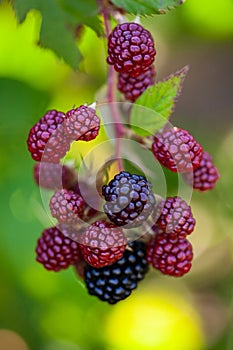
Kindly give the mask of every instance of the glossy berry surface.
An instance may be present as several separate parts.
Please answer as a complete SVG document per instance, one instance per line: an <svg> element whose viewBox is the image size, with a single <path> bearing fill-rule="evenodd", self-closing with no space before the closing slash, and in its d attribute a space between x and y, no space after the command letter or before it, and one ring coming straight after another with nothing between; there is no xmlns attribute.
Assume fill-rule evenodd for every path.
<svg viewBox="0 0 233 350"><path fill-rule="evenodd" d="M97 221L88 227L81 236L80 246L82 253L83 257L88 264L95 267L101 267L109 265L122 258L123 254L125 250L127 241L125 236L121 228L117 227L110 223L102 220L103 221Z"/></svg>
<svg viewBox="0 0 233 350"><path fill-rule="evenodd" d="M66 117L65 126L66 133L69 138L74 141L75 140L90 141L96 138L98 134L100 126L100 120L96 113L94 109L90 107L83 105L79 107L71 110L66 113Z"/></svg>
<svg viewBox="0 0 233 350"><path fill-rule="evenodd" d="M81 260L81 255L78 243L69 239L69 238L64 236L56 227L52 227L43 231L42 236L38 239L36 249L37 256L36 259L39 262L44 265L47 270L59 271L67 268L72 264L74 264L80 260Z"/></svg>
<svg viewBox="0 0 233 350"><path fill-rule="evenodd" d="M212 158L209 153L205 152L203 152L203 156L201 160L200 164L194 171L189 173L183 174L183 176L187 183L195 189L198 190L203 191L212 190L215 186L216 183L220 176L218 171L216 167L215 167L213 163Z"/></svg>
<svg viewBox="0 0 233 350"><path fill-rule="evenodd" d="M51 163L47 163L41 162L35 164L33 170L34 179L37 185L43 188L50 189L57 189L64 188L68 189L74 182L75 176L74 172L68 167L65 165Z"/></svg>
<svg viewBox="0 0 233 350"><path fill-rule="evenodd" d="M155 200L152 190L152 184L143 176L134 174L124 171L122 171L114 177L115 178L108 183L110 184L102 186L102 193L106 201L104 206L104 210L110 220L118 226L123 226L128 228L140 226L148 217L152 212Z"/></svg>
<svg viewBox="0 0 233 350"><path fill-rule="evenodd" d="M193 232L196 222L192 215L191 208L182 198L177 196L175 197L169 197L162 203L162 207L159 218L156 223L162 229L168 234L175 237L178 235L180 239L185 237Z"/></svg>
<svg viewBox="0 0 233 350"><path fill-rule="evenodd" d="M70 147L69 141L66 137L63 127L63 123L65 119L65 115L61 112L54 110L50 110L31 128L28 137L27 141L28 149L31 155L34 160L39 161L57 163L63 158Z"/></svg>
<svg viewBox="0 0 233 350"><path fill-rule="evenodd" d="M124 23L116 26L110 35L108 39L108 55L107 62L111 65L113 65L116 71L120 73L128 73L131 77L136 77L148 70L152 63L153 63L156 52L154 46L154 42L150 32L143 28L140 24L134 23Z"/></svg>
<svg viewBox="0 0 233 350"><path fill-rule="evenodd" d="M199 166L203 153L202 147L193 137L187 130L180 129L180 128L175 127L161 133L157 133L154 137L154 141L152 145L152 150L154 155L161 164L169 169L174 172L178 172L182 173L192 171Z"/></svg>
<svg viewBox="0 0 233 350"><path fill-rule="evenodd" d="M50 204L49 204L52 216L57 219L60 223L66 223L75 224L79 222L79 218L83 215L84 207L85 203L82 197L74 192L64 189L60 189L62 190L57 190L51 198L50 200Z"/></svg>
<svg viewBox="0 0 233 350"><path fill-rule="evenodd" d="M147 71L134 78L129 75L128 73L119 73L118 78L118 84L117 86L119 91L123 93L126 99L134 103L136 99L150 86L154 84L155 80L155 70L153 64Z"/></svg>
<svg viewBox="0 0 233 350"><path fill-rule="evenodd" d="M186 239L179 239L178 237L174 238L169 235L165 233L158 233L149 243L147 250L147 262L151 264L156 269L160 270L163 274L170 275L176 277L180 277L187 273L190 269L192 265L191 263L193 258L193 252L191 243Z"/></svg>
<svg viewBox="0 0 233 350"><path fill-rule="evenodd" d="M148 265L146 261L146 248L144 243L137 241L130 243L130 250L126 249L122 258L113 264L100 268L95 268L89 265L86 266L84 276L84 280L89 293L90 294L98 297L100 300L108 302L110 304L114 304L128 297L137 286L138 281L142 280L148 271Z"/></svg>

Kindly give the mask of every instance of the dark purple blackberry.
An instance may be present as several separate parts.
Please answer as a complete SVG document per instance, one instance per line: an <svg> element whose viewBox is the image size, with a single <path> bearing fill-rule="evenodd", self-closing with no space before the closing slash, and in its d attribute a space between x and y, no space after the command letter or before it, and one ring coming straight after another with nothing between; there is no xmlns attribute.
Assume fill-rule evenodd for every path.
<svg viewBox="0 0 233 350"><path fill-rule="evenodd" d="M73 184L75 179L75 175L73 171L68 167L65 165L50 163L45 163L41 162L35 164L33 169L34 179L37 185L44 188L49 189L57 189L64 188L68 189Z"/></svg>
<svg viewBox="0 0 233 350"><path fill-rule="evenodd" d="M192 215L191 208L182 198L177 196L175 197L170 197L165 200L161 205L160 215L156 222L156 224L168 234L174 237L178 236L180 239L185 237L193 232L196 222Z"/></svg>
<svg viewBox="0 0 233 350"><path fill-rule="evenodd" d="M148 70L152 63L153 63L156 52L154 46L154 42L150 32L143 28L140 24L134 23L124 23L116 26L110 35L108 39L108 56L107 61L110 65L114 65L115 71L122 73L128 73L131 77L136 77Z"/></svg>
<svg viewBox="0 0 233 350"><path fill-rule="evenodd" d="M108 183L110 184L102 186L102 193L105 198L106 202L104 206L104 210L110 220L118 226L124 226L128 228L137 227L141 225L148 217L152 211L155 203L155 199L152 190L152 184L143 176L134 174L124 171L122 171L114 177L115 178Z"/></svg>
<svg viewBox="0 0 233 350"><path fill-rule="evenodd" d="M63 158L70 147L69 141L66 137L63 127L63 123L65 119L65 115L61 112L54 110L50 110L32 127L29 133L27 141L28 149L32 156L33 160L39 161L57 163Z"/></svg>
<svg viewBox="0 0 233 350"><path fill-rule="evenodd" d="M154 134L154 141L152 145L152 150L154 155L162 165L174 172L178 172L182 173L192 171L199 166L203 153L202 147L193 137L188 131L175 127L161 133Z"/></svg>
<svg viewBox="0 0 233 350"><path fill-rule="evenodd" d="M154 84L155 80L155 70L153 65L151 66L150 66L149 70L141 74L135 78L131 77L128 73L119 73L118 78L118 84L117 86L119 91L123 93L126 99L134 103L136 99L150 86Z"/></svg>
<svg viewBox="0 0 233 350"><path fill-rule="evenodd" d="M146 247L144 243L137 241L130 243L129 249L126 249L122 258L116 262L108 266L97 268L87 265L86 266L84 276L85 283L88 290L89 294L96 296L101 300L109 303L110 304L114 304L128 297L131 293L133 289L137 288L137 282L143 279L148 270L148 265L146 261Z"/></svg>
<svg viewBox="0 0 233 350"><path fill-rule="evenodd" d="M64 236L56 227L51 227L51 228L44 230L41 237L38 240L36 248L37 257L36 258L37 261L44 265L47 270L52 270L57 272L62 269L66 269L72 264L76 263L82 259L78 243L69 239L69 238Z"/></svg>
<svg viewBox="0 0 233 350"><path fill-rule="evenodd" d="M216 183L220 176L218 171L216 167L215 167L213 163L212 158L209 153L205 152L203 152L203 156L199 165L193 172L183 174L183 176L186 182L192 187L197 190L204 191L210 190L214 188Z"/></svg>
<svg viewBox="0 0 233 350"><path fill-rule="evenodd" d="M98 134L100 126L100 120L98 116L97 117L96 112L93 108L83 105L75 109L70 110L66 114L65 128L67 136L72 140L90 141L96 138Z"/></svg>
<svg viewBox="0 0 233 350"><path fill-rule="evenodd" d="M164 274L170 275L176 277L180 277L187 273L190 269L192 265L191 262L193 258L193 252L191 243L186 239L179 239L178 236L174 238L169 235L165 233L161 233L161 228L156 229L156 227L152 228L156 234L151 240L147 248L147 262L151 264L156 269L160 270Z"/></svg>
<svg viewBox="0 0 233 350"><path fill-rule="evenodd" d="M124 252L126 247L127 241L122 229L108 222L101 220L102 221L97 221L91 225L85 230L81 236L80 247L84 260L90 265L94 267L101 267L109 265L122 258Z"/></svg>
<svg viewBox="0 0 233 350"><path fill-rule="evenodd" d="M62 190L57 190L51 198L50 200L50 204L49 204L52 216L57 219L60 223L72 224L76 224L80 221L80 217L82 217L84 210L85 203L82 197L74 192L64 189L60 189Z"/></svg>

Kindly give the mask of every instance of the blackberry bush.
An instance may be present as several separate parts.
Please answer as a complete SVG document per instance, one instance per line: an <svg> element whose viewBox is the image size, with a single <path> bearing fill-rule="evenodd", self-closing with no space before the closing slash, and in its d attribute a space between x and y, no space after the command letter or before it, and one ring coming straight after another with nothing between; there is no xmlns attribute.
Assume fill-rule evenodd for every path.
<svg viewBox="0 0 233 350"><path fill-rule="evenodd" d="M192 214L191 206L181 197L165 195L161 198L157 172L152 165L155 157L161 165L176 173L181 173L186 182L194 189L202 191L213 189L219 177L218 170L214 165L211 157L189 132L169 123L188 71L188 66L170 75L162 81L155 83L155 71L154 62L156 53L153 37L149 30L143 27L138 18L133 22L128 22L127 13L137 13L144 15L162 13L170 9L165 0L154 2L147 0L141 1L105 1L99 0L95 2L96 8L85 16L81 16L84 0L79 0L79 11L74 8L69 14L65 6L61 6L56 13L66 20L65 26L58 21L59 54L76 69L80 66L78 47L75 41L71 50L72 37L78 40L82 37L84 25L91 26L106 43L106 58L109 65L106 96L99 97L97 102L83 101L81 105L62 112L55 109L47 111L29 131L27 142L28 149L33 159L37 162L33 167L34 180L38 186L54 191L49 203L52 216L57 220L57 225L44 230L36 245L36 260L49 270L59 271L73 265L78 275L83 279L89 293L110 304L114 304L128 297L148 271L150 265L164 274L180 277L189 272L192 264L193 254L192 244L186 239L194 230L196 222ZM96 139L99 143L109 137L109 142L104 150L105 162L101 164L102 155L90 143L83 153L79 151L80 141L88 142ZM44 35L47 27L54 26L54 19L43 21L45 6L41 10ZM84 156L91 150L93 159L97 160L95 167L86 163ZM42 41L46 46L46 38L52 44L54 27L50 27ZM116 93L117 88L130 103L125 102L119 105ZM61 33L61 27L65 30L74 30L73 35ZM99 135L100 126L106 129L101 139ZM104 33L99 19L99 15L103 15ZM74 25L74 18L79 18L81 22ZM182 2L174 0L174 5L178 5ZM49 12L45 16L53 16L53 11ZM146 159L147 153L154 157ZM123 140L133 142L123 144ZM71 159L76 149L75 159ZM64 43L63 38L70 38ZM66 155L70 161L63 159ZM27 9L31 7L29 0ZM139 148L135 149L135 141ZM71 170L69 163L74 165ZM72 152L69 151L72 143ZM94 52L95 57L99 54Z"/></svg>

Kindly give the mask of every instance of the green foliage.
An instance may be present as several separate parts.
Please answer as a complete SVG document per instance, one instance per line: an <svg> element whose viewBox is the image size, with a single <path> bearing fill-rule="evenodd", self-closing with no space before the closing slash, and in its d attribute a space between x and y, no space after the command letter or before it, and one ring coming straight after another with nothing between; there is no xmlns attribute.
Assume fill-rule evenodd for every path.
<svg viewBox="0 0 233 350"><path fill-rule="evenodd" d="M142 136L148 136L155 133L157 131L163 126L170 117L174 109L176 102L178 98L181 93L183 82L188 72L189 66L185 66L185 67L175 73L171 75L163 81L157 83L157 84L150 87L137 99L136 104L133 105L131 115L131 122L133 130L138 134ZM143 129L138 127L143 126Z"/></svg>
<svg viewBox="0 0 233 350"><path fill-rule="evenodd" d="M24 21L28 12L33 9L41 12L42 20L39 44L44 47L52 49L57 55L65 60L73 69L77 69L81 59L81 54L76 44L75 33L75 29L80 25L88 25L100 35L102 31L101 23L98 17L98 9L95 0L85 0L81 1L71 0L63 1L65 0L23 0L25 1L17 0L12 0L14 9L17 17L20 23Z"/></svg>
<svg viewBox="0 0 233 350"><path fill-rule="evenodd" d="M134 14L148 15L157 14L162 14L166 13L166 11L170 10L182 4L185 1L179 0L112 0L113 3L117 6L124 9L127 12Z"/></svg>

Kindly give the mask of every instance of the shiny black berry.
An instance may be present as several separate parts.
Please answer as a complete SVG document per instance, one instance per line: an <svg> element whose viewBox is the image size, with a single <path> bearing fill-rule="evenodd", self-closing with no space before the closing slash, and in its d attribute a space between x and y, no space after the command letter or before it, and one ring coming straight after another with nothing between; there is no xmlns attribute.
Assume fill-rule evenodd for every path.
<svg viewBox="0 0 233 350"><path fill-rule="evenodd" d="M122 258L116 262L108 266L97 268L87 265L86 266L84 276L85 283L88 290L89 294L96 296L101 300L109 303L110 304L114 304L128 297L131 293L133 289L137 288L138 281L142 280L148 271L148 265L146 261L146 248L144 243L137 241L130 243L129 249L126 249Z"/></svg>
<svg viewBox="0 0 233 350"><path fill-rule="evenodd" d="M139 227L148 217L152 211L155 203L155 199L152 190L152 184L143 176L134 174L124 171L122 171L114 177L114 179L110 181L108 185L104 185L102 189L102 193L106 201L104 206L104 210L110 220L118 226L123 226L126 228Z"/></svg>

